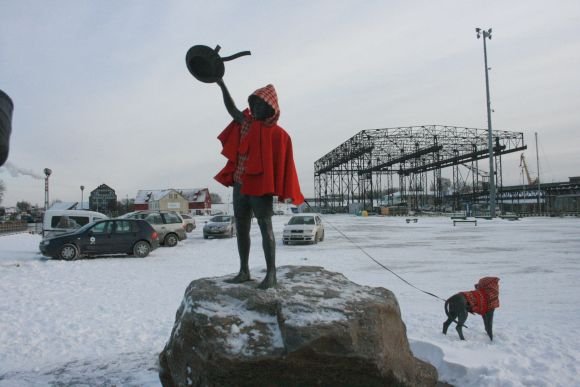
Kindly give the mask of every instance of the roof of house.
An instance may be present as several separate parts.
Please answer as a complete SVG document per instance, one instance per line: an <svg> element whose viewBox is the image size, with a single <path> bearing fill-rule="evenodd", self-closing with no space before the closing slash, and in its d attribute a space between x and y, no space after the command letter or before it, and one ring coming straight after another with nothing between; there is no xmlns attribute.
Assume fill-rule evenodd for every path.
<svg viewBox="0 0 580 387"><path fill-rule="evenodd" d="M154 190L138 190L135 200L135 204L142 204L147 203L152 200L154 201L162 198L171 192L176 192L180 194L189 202L204 202L207 194L209 196L209 192L207 188L199 188L195 189L176 189Z"/></svg>
<svg viewBox="0 0 580 387"><path fill-rule="evenodd" d="M209 190L206 188L199 188L195 189L175 189L190 202L204 202L209 194Z"/></svg>
<svg viewBox="0 0 580 387"><path fill-rule="evenodd" d="M90 192L92 193L99 190L109 190L114 192L116 191L109 186L108 185L103 183L93 190Z"/></svg>

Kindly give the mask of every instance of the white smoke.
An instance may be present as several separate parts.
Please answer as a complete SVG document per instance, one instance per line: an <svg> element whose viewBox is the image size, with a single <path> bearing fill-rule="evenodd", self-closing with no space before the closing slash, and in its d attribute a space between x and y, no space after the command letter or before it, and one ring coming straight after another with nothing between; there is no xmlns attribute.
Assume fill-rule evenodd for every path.
<svg viewBox="0 0 580 387"><path fill-rule="evenodd" d="M40 175L35 173L31 170L23 169L19 167L18 167L10 162L6 162L3 167L0 167L0 172L1 172L5 169L9 172L12 177L16 177L24 175L25 176L29 176L35 179L39 179L40 180L44 179L44 177Z"/></svg>

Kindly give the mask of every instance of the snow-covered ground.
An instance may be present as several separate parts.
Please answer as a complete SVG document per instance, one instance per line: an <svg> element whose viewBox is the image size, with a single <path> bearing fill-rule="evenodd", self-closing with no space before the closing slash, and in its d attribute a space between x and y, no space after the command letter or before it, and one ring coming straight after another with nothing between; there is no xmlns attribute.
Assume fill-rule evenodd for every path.
<svg viewBox="0 0 580 387"><path fill-rule="evenodd" d="M413 353L437 366L440 379L459 386L578 386L580 381L580 218L528 218L517 221L497 220L478 220L477 226L467 223L454 226L448 217L420 218L418 223L406 223L404 218L327 215L325 240L317 245L284 246L280 239L283 226L290 216L274 216L274 225L277 238L277 265L316 265L342 273L356 283L388 288L397 295ZM235 239L204 240L201 231L204 218L196 217L198 228L175 248L160 248L144 259L121 257L64 262L45 259L38 252L39 235L25 234L0 236L0 386L61 385L104 385L159 386L155 361L169 336L185 287L195 278L220 276L237 272L238 262ZM466 341L460 341L452 325L447 336L441 333L444 317L443 302L411 287L371 260L361 249L416 286L444 298L463 290L472 290L479 277L500 276L500 307L494 315L494 342L487 339L480 316L470 316L465 331ZM258 226L253 225L253 244L250 262L259 281L264 267Z"/></svg>

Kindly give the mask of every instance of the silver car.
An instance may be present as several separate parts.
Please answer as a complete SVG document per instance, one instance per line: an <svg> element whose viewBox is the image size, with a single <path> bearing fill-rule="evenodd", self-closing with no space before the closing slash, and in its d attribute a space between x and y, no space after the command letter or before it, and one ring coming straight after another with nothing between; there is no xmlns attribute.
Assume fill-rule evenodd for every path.
<svg viewBox="0 0 580 387"><path fill-rule="evenodd" d="M163 211L146 210L142 211L137 211L123 215L121 218L138 219L143 219L150 223L159 235L160 244L165 246L172 247L176 245L179 241L187 239L186 226L184 221L180 215L176 212L170 211Z"/></svg>
<svg viewBox="0 0 580 387"><path fill-rule="evenodd" d="M211 237L232 237L236 235L235 219L234 216L228 215L218 215L213 217L204 225L203 232L204 238L207 239Z"/></svg>

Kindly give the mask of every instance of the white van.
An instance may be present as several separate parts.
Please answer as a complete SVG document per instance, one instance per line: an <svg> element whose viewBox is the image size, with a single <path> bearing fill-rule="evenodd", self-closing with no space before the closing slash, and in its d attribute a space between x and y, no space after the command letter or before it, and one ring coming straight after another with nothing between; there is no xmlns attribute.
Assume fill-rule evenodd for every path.
<svg viewBox="0 0 580 387"><path fill-rule="evenodd" d="M94 221L109 218L105 215L98 212L83 210L49 210L44 213L43 228L43 237L47 238L76 230L76 229Z"/></svg>

